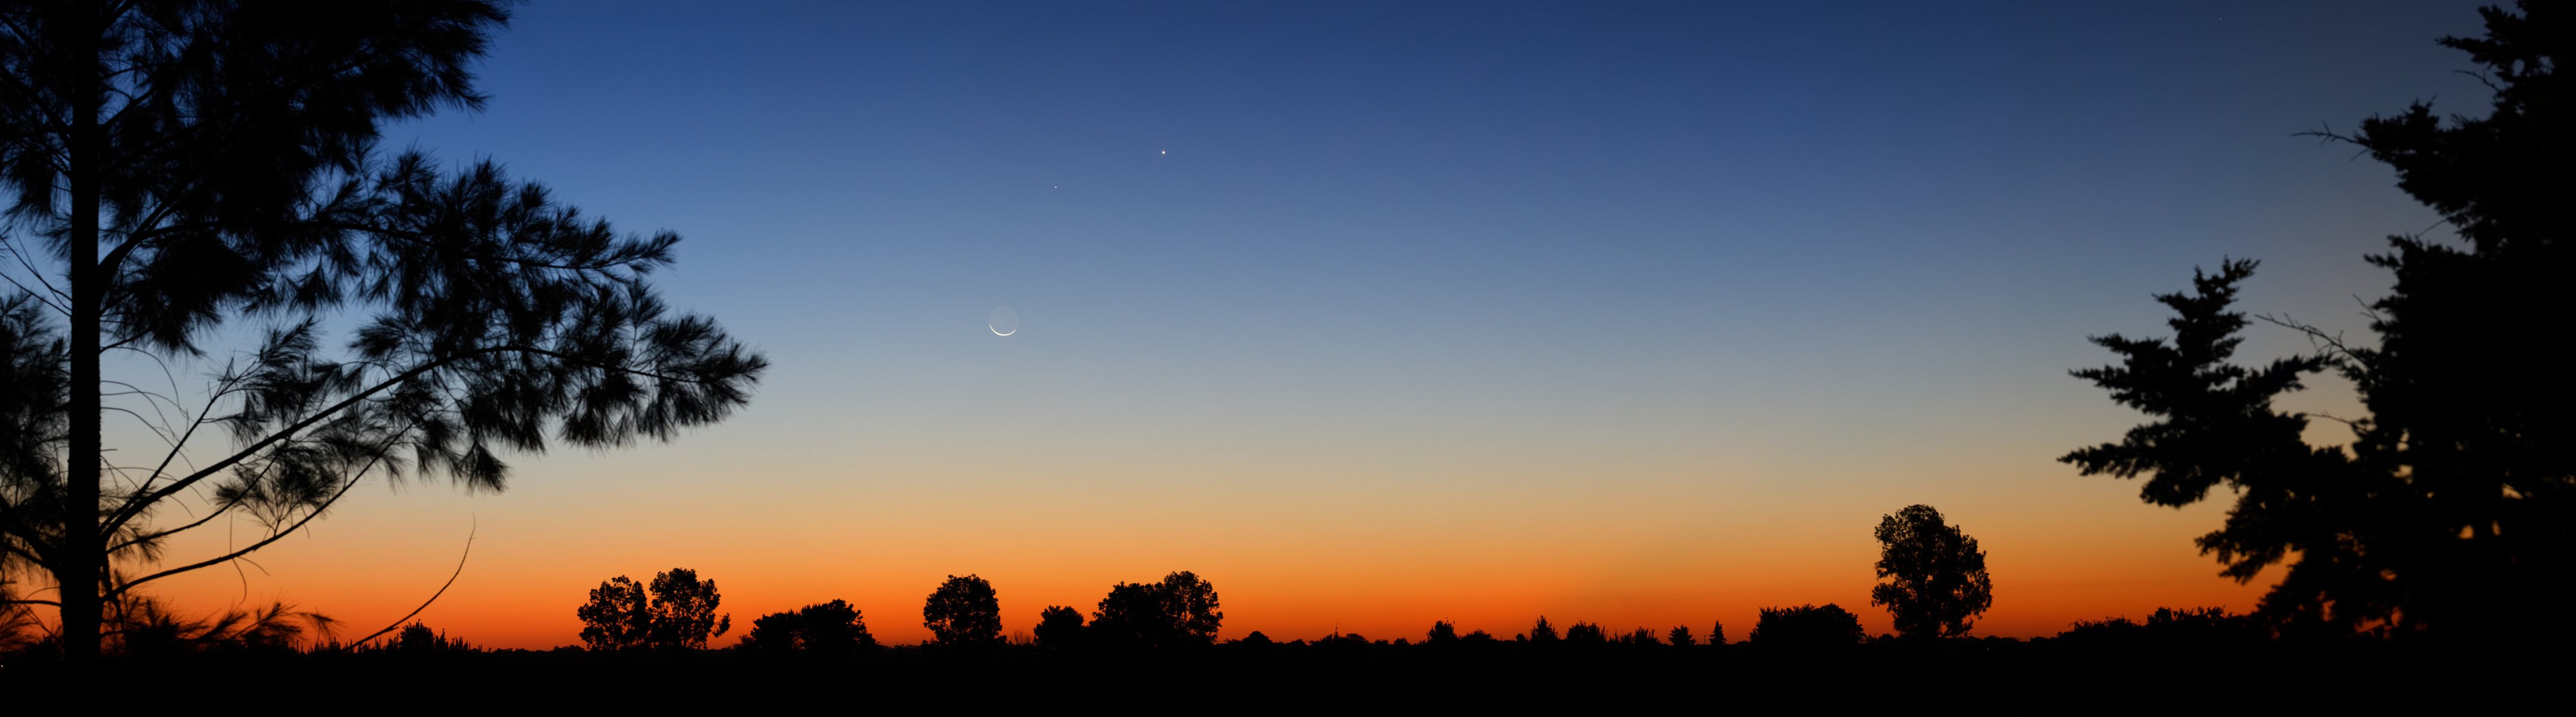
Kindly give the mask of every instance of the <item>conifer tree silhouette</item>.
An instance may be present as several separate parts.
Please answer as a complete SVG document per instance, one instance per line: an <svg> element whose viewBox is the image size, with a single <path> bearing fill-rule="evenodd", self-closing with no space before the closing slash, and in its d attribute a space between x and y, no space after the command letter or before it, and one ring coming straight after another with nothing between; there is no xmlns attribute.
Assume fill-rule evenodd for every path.
<svg viewBox="0 0 2576 717"><path fill-rule="evenodd" d="M710 423L742 405L766 364L706 318L669 311L645 277L670 262L677 235L626 236L485 162L447 170L419 153L375 153L379 126L445 108L480 108L470 67L508 16L503 3L478 0L304 2L39 0L0 7L0 180L10 222L0 238L16 293L0 298L0 382L0 596L0 602L26 603L15 578L30 572L58 594L60 645L73 672L85 675L100 652L102 609L161 578L234 561L301 530L365 477L446 478L478 491L506 486L506 454L565 444L608 449ZM108 351L165 359L209 354L222 365L200 403L129 387L101 374ZM156 557L173 535L245 516L267 529L210 555ZM103 421L140 419L170 445L110 453ZM165 421L123 404L150 399L182 410ZM330 336L325 316L356 323L345 342ZM249 343L222 348L207 342L238 335Z"/></svg>
<svg viewBox="0 0 2576 717"><path fill-rule="evenodd" d="M2156 297L2175 312L2170 339L2094 338L2122 363L2074 372L2157 421L2133 428L2121 441L2077 450L2061 458L2089 474L2147 478L2141 499L2165 507L2193 504L2222 484L2236 497L2223 526L2196 541L2240 582L2286 560L2289 568L2256 613L2279 630L2348 633L2372 624L2397 631L2493 640L2535 631L2556 637L2576 633L2576 618L2559 605L2576 583L2576 425L2576 375L2566 359L2576 351L2576 206L2576 83L2558 71L2576 49L2576 13L2561 3L2523 3L2518 13L2486 7L2484 38L2445 38L2440 44L2466 52L2494 93L2486 117L2444 119L2423 102L2398 115L2370 118L2355 135L2314 134L2354 144L2397 171L2400 188L2444 217L2462 242L2407 235L2391 236L2389 252L2368 257L2397 278L2391 294L2369 304L2375 347L2288 317L2262 317L2310 336L2318 350L2249 367L2231 362L2250 320L2232 304L2256 263L2234 259L2195 277L2192 291ZM2355 383L2368 415L2346 419L2277 410L2272 399L2301 388L2305 375L2334 370ZM2346 422L2354 438L2345 446L2311 446L2301 438L2312 417Z"/></svg>

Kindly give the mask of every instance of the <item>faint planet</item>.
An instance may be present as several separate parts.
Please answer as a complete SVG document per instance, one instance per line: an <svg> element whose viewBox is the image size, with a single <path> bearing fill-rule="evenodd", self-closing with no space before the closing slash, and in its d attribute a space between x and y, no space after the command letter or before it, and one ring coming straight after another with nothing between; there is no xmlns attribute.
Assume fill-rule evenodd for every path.
<svg viewBox="0 0 2576 717"><path fill-rule="evenodd" d="M1006 337L1015 334L1019 327L1019 317L1011 307L1005 306L994 309L988 318L988 327L995 335Z"/></svg>

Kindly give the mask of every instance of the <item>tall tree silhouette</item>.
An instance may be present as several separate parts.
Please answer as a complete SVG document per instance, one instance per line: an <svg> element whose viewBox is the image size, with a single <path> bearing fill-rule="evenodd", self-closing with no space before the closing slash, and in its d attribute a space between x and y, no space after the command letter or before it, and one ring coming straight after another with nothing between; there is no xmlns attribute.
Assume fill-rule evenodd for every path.
<svg viewBox="0 0 2576 717"><path fill-rule="evenodd" d="M0 350L13 360L0 402L0 573L32 569L57 591L63 650L77 672L98 654L101 606L161 578L238 559L304 527L365 476L448 478L473 490L501 490L509 472L501 455L565 444L608 449L718 420L743 403L765 365L706 318L669 312L645 278L669 262L676 235L624 236L486 162L449 172L417 153L383 157L372 151L381 123L482 104L469 68L508 15L497 1L249 2L227 0L46 1L0 7L0 191L8 192L5 275L17 293L0 301ZM102 357L114 351L152 361L185 356L230 357L200 395L161 395L102 374ZM212 555L158 559L170 535L252 519L264 531ZM102 421L139 420L170 447L108 453ZM323 317L355 324L344 345L329 337ZM207 340L248 336L247 345L216 347ZM229 434L232 446L207 445L212 433ZM177 510L202 490L209 501Z"/></svg>
<svg viewBox="0 0 2576 717"><path fill-rule="evenodd" d="M2397 171L2400 188L2444 216L2461 243L2404 234L2390 238L2391 251L2368 259L2397 277L2391 294L2370 304L2377 346L2349 344L2336 333L2285 317L2266 318L2309 334L2320 350L2253 369L2228 363L2248 319L2230 306L2255 264L2236 260L2195 279L2194 292L2157 297L2177 312L2171 340L2095 339L2123 358L2122 364L2075 372L2112 392L2113 399L2161 419L2132 430L2123 441L2075 451L2062 458L2089 474L2150 475L2141 497L2158 505L2187 506L2223 482L2238 493L2224 526L2197 541L2239 581L2297 555L2257 613L2276 626L2347 631L2377 623L2401 632L2499 636L2518 631L2576 632L2576 620L2557 604L2576 586L2576 422L2576 375L2567 360L2576 350L2576 204L2576 86L2556 71L2576 47L2576 20L2564 4L2523 4L2520 14L2486 7L2484 38L2444 38L2440 44L2467 52L2495 94L2486 117L2444 119L2419 102L2400 115L2369 118L2355 135L2320 134L2357 145ZM2299 440L2308 415L2273 410L2271 397L2299 388L2302 375L2332 369L2353 381L2369 414L2349 420L2355 440L2345 447L2312 447Z"/></svg>
<svg viewBox="0 0 2576 717"><path fill-rule="evenodd" d="M1957 526L1945 524L1942 515L1931 506L1917 504L1885 516L1874 532L1883 549L1875 570L1882 583L1872 589L1871 605L1888 607L1898 632L1909 637L1963 636L1973 624L1972 618L1992 606L1992 585L1985 567L1985 555L1975 539L1964 534Z"/></svg>
<svg viewBox="0 0 2576 717"><path fill-rule="evenodd" d="M942 646L958 648L983 648L1002 644L1001 623L997 595L989 582L971 574L965 577L951 576L926 599L923 610L924 626L932 631L936 642Z"/></svg>

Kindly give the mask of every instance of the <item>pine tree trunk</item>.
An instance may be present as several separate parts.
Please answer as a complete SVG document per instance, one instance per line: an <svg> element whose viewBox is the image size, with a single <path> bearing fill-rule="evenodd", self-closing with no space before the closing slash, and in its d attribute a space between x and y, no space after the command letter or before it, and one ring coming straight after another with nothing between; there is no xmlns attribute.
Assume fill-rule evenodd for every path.
<svg viewBox="0 0 2576 717"><path fill-rule="evenodd" d="M65 661L71 677L63 687L77 692L97 671L103 606L99 592L105 560L100 518L102 458L100 375L101 315L104 278L98 272L101 146L98 81L94 68L79 68L79 93L71 98L75 115L68 144L70 232L64 241L68 247L71 314L69 325L69 384L62 549L54 570L61 601L60 626ZM93 60L97 56L98 27L82 28L79 57ZM78 704L78 694L66 696Z"/></svg>

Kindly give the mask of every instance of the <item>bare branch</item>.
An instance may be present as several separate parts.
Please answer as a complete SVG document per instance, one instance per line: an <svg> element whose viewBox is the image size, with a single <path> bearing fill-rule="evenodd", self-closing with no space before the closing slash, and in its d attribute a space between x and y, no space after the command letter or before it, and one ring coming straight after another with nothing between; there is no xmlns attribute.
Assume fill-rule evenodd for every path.
<svg viewBox="0 0 2576 717"><path fill-rule="evenodd" d="M101 598L114 598L143 583L169 576L239 559L300 530L306 524L323 514L361 480L366 473L382 460L384 450L391 450L389 445L377 452L377 457L352 473L351 477L331 496L312 508L305 516L283 529L273 531L272 535L249 546L217 557L175 568L165 570L123 583L103 593Z"/></svg>
<svg viewBox="0 0 2576 717"><path fill-rule="evenodd" d="M2282 327L2301 332L2311 339L2312 345L2322 349L2330 349L2330 353L2337 354L2344 360L2360 361L2361 356L2342 341L2340 334L2331 334L2315 326L2300 322L2285 315L2278 317L2267 314L2256 314L2254 318Z"/></svg>
<svg viewBox="0 0 2576 717"><path fill-rule="evenodd" d="M404 622L412 619L438 599L453 583L461 573L470 554L476 528L470 528L467 543L458 565L447 581L426 601L409 613L376 632L346 645L343 649L353 649L402 626Z"/></svg>

